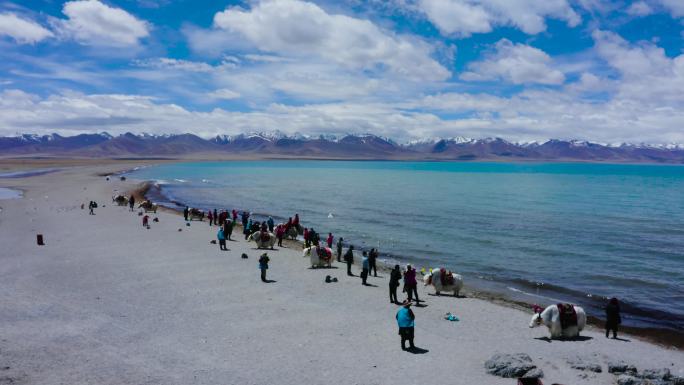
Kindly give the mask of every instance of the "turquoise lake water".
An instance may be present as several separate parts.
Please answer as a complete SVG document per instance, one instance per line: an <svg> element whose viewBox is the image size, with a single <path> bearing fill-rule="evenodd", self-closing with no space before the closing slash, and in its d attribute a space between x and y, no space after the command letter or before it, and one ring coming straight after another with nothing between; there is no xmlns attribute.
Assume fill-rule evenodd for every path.
<svg viewBox="0 0 684 385"><path fill-rule="evenodd" d="M426 267L445 266L464 275L467 284L481 285L533 302L548 304L561 300L582 304L595 316L604 317L600 309L607 297L615 296L621 299L626 323L633 326L664 327L684 332L684 166L539 163L348 162L344 161L236 161L174 164L139 169L129 174L135 178L157 180L168 200L186 203L194 207L248 210L258 217L271 214L281 221L299 212L304 226L313 227L321 234L334 233L360 248L378 247L385 258Z"/></svg>

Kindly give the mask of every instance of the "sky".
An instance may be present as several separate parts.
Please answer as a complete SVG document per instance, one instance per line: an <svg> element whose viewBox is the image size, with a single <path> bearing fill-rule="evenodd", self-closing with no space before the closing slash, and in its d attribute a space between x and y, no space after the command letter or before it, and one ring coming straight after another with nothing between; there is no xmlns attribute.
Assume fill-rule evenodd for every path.
<svg viewBox="0 0 684 385"><path fill-rule="evenodd" d="M401 142L436 137L499 137L514 142L576 139L605 143L684 143L684 0L308 0L144 0L0 1L0 135L10 136L22 133L74 135L89 132L170 134L187 132L206 137L254 132L315 135L374 134Z"/></svg>

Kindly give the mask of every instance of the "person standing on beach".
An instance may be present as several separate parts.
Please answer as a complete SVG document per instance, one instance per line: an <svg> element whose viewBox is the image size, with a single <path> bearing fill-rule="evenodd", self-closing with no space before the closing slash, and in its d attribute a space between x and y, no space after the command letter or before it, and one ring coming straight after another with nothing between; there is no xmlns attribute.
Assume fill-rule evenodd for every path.
<svg viewBox="0 0 684 385"><path fill-rule="evenodd" d="M400 283L402 276L401 270L399 265L395 265L394 269L390 272L389 288L390 302L397 304L399 303L397 296L397 289Z"/></svg>
<svg viewBox="0 0 684 385"><path fill-rule="evenodd" d="M318 245L320 241L320 237L318 233L312 228L309 231L309 238L310 244L318 246L316 245Z"/></svg>
<svg viewBox="0 0 684 385"><path fill-rule="evenodd" d="M342 251L343 247L343 238L340 237L338 240L337 245L337 261L340 262L341 262Z"/></svg>
<svg viewBox="0 0 684 385"><path fill-rule="evenodd" d="M328 248L332 248L333 243L334 239L334 238L332 234L333 233L329 233L329 234L326 240L327 246Z"/></svg>
<svg viewBox="0 0 684 385"><path fill-rule="evenodd" d="M243 211L243 212L241 215L241 221L244 229L248 227L249 213L245 211Z"/></svg>
<svg viewBox="0 0 684 385"><path fill-rule="evenodd" d="M209 209L208 212L207 217L209 221L209 226L212 226L213 222L213 214L211 209Z"/></svg>
<svg viewBox="0 0 684 385"><path fill-rule="evenodd" d="M269 232L273 232L275 224L274 225L274 220L271 215L268 219L267 221L268 229Z"/></svg>
<svg viewBox="0 0 684 385"><path fill-rule="evenodd" d="M89 206L89 215L95 215L94 210L97 206L97 205L94 201L90 201Z"/></svg>
<svg viewBox="0 0 684 385"><path fill-rule="evenodd" d="M135 199L136 198L132 195L130 195L129 202L129 207L131 212L134 211Z"/></svg>
<svg viewBox="0 0 684 385"><path fill-rule="evenodd" d="M226 241L225 234L223 228L219 228L218 233L217 231L217 236L220 250L227 250L226 245Z"/></svg>
<svg viewBox="0 0 684 385"><path fill-rule="evenodd" d="M237 210L233 209L232 209L232 218L233 222L237 222L237 219L238 215Z"/></svg>
<svg viewBox="0 0 684 385"><path fill-rule="evenodd" d="M377 277L377 267L376 263L378 255L376 249L372 248L369 253L369 275L372 270L374 274L374 277Z"/></svg>
<svg viewBox="0 0 684 385"><path fill-rule="evenodd" d="M230 220L226 220L223 225L224 235L228 238L226 239L231 240L231 238L233 230L234 223Z"/></svg>
<svg viewBox="0 0 684 385"><path fill-rule="evenodd" d="M279 246L277 247L283 247L282 244L283 238L285 234L285 229L284 225L280 224L276 227L275 231L276 237L278 241L277 245Z"/></svg>
<svg viewBox="0 0 684 385"><path fill-rule="evenodd" d="M292 224L297 230L298 228L300 223L300 219L298 213L296 213L294 218Z"/></svg>
<svg viewBox="0 0 684 385"><path fill-rule="evenodd" d="M149 225L149 217L148 215L144 215L142 219L142 226L144 227L148 227Z"/></svg>
<svg viewBox="0 0 684 385"><path fill-rule="evenodd" d="M245 237L245 240L247 240L249 236L251 227L252 227L252 223L251 219L244 224L243 233Z"/></svg>
<svg viewBox="0 0 684 385"><path fill-rule="evenodd" d="M353 263L353 251L354 249L353 245L350 245L347 251L344 256L344 259L347 265L347 275L349 276L353 276L352 272L351 271L351 267Z"/></svg>
<svg viewBox="0 0 684 385"><path fill-rule="evenodd" d="M367 285L367 279L369 272L369 259L366 251L363 251L362 256L362 271L361 273L362 285Z"/></svg>
<svg viewBox="0 0 684 385"><path fill-rule="evenodd" d="M417 303L421 301L418 298L417 287L416 274L416 270L412 268L413 267L408 263L406 272L404 274L404 290L407 294L408 298L408 302L413 300L413 296L415 293L415 302Z"/></svg>
<svg viewBox="0 0 684 385"><path fill-rule="evenodd" d="M214 225L219 225L219 221L217 209L214 209L213 211Z"/></svg>
<svg viewBox="0 0 684 385"><path fill-rule="evenodd" d="M261 272L261 278L262 282L267 282L266 276L266 272L268 268L268 264L270 260L267 254L268 253L263 253L259 259L259 268Z"/></svg>
<svg viewBox="0 0 684 385"><path fill-rule="evenodd" d="M310 245L309 236L309 232L308 228L304 228L303 235L303 236L305 243L304 247L307 248L308 248L312 245Z"/></svg>
<svg viewBox="0 0 684 385"><path fill-rule="evenodd" d="M613 335L613 339L617 339L618 325L621 324L620 307L617 298L611 298L605 309L606 315L606 323L605 327L606 331L606 338L609 338L609 332L612 331Z"/></svg>
<svg viewBox="0 0 684 385"><path fill-rule="evenodd" d="M190 207L186 206L183 211L184 219L186 221L188 221L189 209L189 208Z"/></svg>
<svg viewBox="0 0 684 385"><path fill-rule="evenodd" d="M408 300L404 302L402 308L399 309L395 317L399 328L399 334L401 338L401 346L402 350L407 350L405 344L407 340L409 343L409 349L415 349L414 340L415 319L415 315L412 311L410 307L412 301Z"/></svg>

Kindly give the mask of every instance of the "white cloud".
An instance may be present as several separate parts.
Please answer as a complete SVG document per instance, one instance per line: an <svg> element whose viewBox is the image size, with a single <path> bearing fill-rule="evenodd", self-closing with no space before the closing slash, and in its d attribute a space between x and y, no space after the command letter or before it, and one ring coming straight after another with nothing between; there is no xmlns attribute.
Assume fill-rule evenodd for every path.
<svg viewBox="0 0 684 385"><path fill-rule="evenodd" d="M569 26L573 27L579 24L581 19L566 0L547 0L543 1L531 0L419 0L419 6L431 22L436 25L444 35L469 36L473 33L483 33L490 32L494 26L513 26L528 34L536 34L546 30L546 18L553 18L566 21Z"/></svg>
<svg viewBox="0 0 684 385"><path fill-rule="evenodd" d="M635 16L646 16L652 14L653 10L650 5L643 1L639 1L631 4L626 11L627 14Z"/></svg>
<svg viewBox="0 0 684 385"><path fill-rule="evenodd" d="M672 16L677 18L684 17L684 1L680 0L659 0L663 7L664 7L670 12Z"/></svg>
<svg viewBox="0 0 684 385"><path fill-rule="evenodd" d="M208 96L211 98L228 100L240 98L241 95L237 92L233 91L232 90L223 88L224 89L218 89L209 93Z"/></svg>
<svg viewBox="0 0 684 385"><path fill-rule="evenodd" d="M388 72L406 79L440 81L450 77L450 72L430 56L435 48L418 38L399 35L381 29L370 21L339 14L330 14L315 4L297 0L266 0L253 4L249 11L236 6L215 14L214 25L221 32L210 31L207 37L215 43L222 42L222 47L236 43L244 47L245 41L261 52L270 53L307 60L324 60L341 66L348 69L361 70L380 73ZM191 43L201 40L201 36L191 36Z"/></svg>
<svg viewBox="0 0 684 385"><path fill-rule="evenodd" d="M76 0L65 3L62 10L68 19L53 19L53 25L62 37L75 40L83 45L124 47L137 46L143 38L149 36L149 26L147 22L138 19L123 9L111 7L97 0Z"/></svg>
<svg viewBox="0 0 684 385"><path fill-rule="evenodd" d="M468 65L468 70L459 77L466 81L488 81L500 79L515 84L528 84L533 83L553 85L563 83L565 79L564 74L558 70L551 67L552 61L551 57L543 51L527 45L511 42L505 38L495 44L495 51L486 55L484 60L479 62L473 62Z"/></svg>
<svg viewBox="0 0 684 385"><path fill-rule="evenodd" d="M421 0L421 7L428 17L440 30L443 34L450 35L455 34L463 36L468 36L474 33L484 33L492 31L493 17L483 7L465 2L457 1L433 0Z"/></svg>
<svg viewBox="0 0 684 385"><path fill-rule="evenodd" d="M22 18L11 12L5 12L0 14L0 35L8 36L12 38L19 44L34 44L52 36L54 34L36 22Z"/></svg>

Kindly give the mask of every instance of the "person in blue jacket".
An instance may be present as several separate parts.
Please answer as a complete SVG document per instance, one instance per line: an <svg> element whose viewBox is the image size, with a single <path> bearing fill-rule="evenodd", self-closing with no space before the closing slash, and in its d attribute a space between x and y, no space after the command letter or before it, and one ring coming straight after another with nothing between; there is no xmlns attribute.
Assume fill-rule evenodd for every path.
<svg viewBox="0 0 684 385"><path fill-rule="evenodd" d="M399 333L398 333L401 337L401 344L402 350L406 350L405 344L407 340L409 343L409 349L415 349L414 338L415 316L410 307L412 302L407 300L408 301L404 301L402 308L397 311L396 318L399 329Z"/></svg>
<svg viewBox="0 0 684 385"><path fill-rule="evenodd" d="M262 282L269 282L266 278L266 273L268 268L268 264L270 260L266 252L265 254L262 254L259 260L259 268L261 272L261 278Z"/></svg>
<svg viewBox="0 0 684 385"><path fill-rule="evenodd" d="M217 231L217 236L220 250L227 250L226 243L226 239L225 234L223 228L219 228L218 233Z"/></svg>

